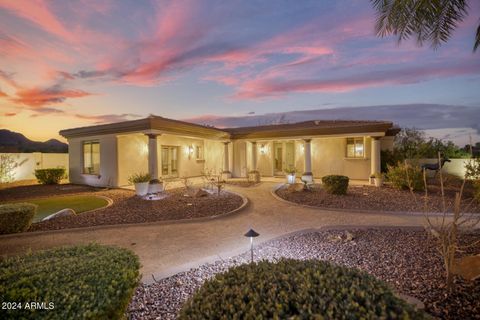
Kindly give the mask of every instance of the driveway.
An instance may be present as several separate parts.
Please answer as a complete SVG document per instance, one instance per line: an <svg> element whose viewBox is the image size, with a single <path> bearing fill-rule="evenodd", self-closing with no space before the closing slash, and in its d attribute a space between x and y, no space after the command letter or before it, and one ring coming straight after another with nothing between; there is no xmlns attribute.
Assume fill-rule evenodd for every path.
<svg viewBox="0 0 480 320"><path fill-rule="evenodd" d="M242 235L252 227L261 235L254 241L262 242L289 233L305 229L330 227L373 226L423 226L424 220L423 216L330 211L294 205L275 199L270 192L276 186L275 182L264 182L255 187L247 188L229 186L228 188L247 197L251 203L241 211L232 215L200 222L170 223L166 224L161 222L137 225L120 225L116 226L52 231L40 233L26 233L18 235L0 236L0 254L7 255L22 253L28 250L38 250L58 246L94 242L110 245L116 245L133 250L141 259L143 280L150 283L153 273L157 279L180 272L207 262L239 254L249 249L249 240Z"/></svg>

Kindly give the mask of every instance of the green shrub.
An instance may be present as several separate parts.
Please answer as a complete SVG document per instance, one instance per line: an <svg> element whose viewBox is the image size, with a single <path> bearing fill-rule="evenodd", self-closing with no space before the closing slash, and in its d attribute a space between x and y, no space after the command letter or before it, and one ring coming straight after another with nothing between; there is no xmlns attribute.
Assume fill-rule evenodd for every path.
<svg viewBox="0 0 480 320"><path fill-rule="evenodd" d="M8 258L0 263L0 296L3 301L22 302L22 310L2 310L2 319L118 319L123 317L127 307L139 280L139 264L138 257L129 250L95 244L81 246L67 247L43 251L18 257ZM24 308L26 303L31 301L40 302L45 302L48 308L50 302L54 304L54 308L50 310L30 310Z"/></svg>
<svg viewBox="0 0 480 320"><path fill-rule="evenodd" d="M246 264L233 268L206 281L203 285L184 305L179 315L179 319L423 319L427 316L395 296L391 290L385 283L362 271L339 266L324 261L314 260L301 261L290 259L282 259L275 263L264 261L254 264Z"/></svg>
<svg viewBox="0 0 480 320"><path fill-rule="evenodd" d="M322 182L326 191L329 193L339 195L345 195L347 192L349 182L349 178L347 176L337 175L329 175L322 177Z"/></svg>
<svg viewBox="0 0 480 320"><path fill-rule="evenodd" d="M35 176L40 184L58 184L65 176L65 169L63 168L50 168L48 169L39 169L35 170Z"/></svg>
<svg viewBox="0 0 480 320"><path fill-rule="evenodd" d="M424 190L423 174L422 170L419 166L407 164L399 162L396 166L388 166L388 171L386 175L387 179L392 185L394 187L401 190L404 189L408 189L412 187L414 191L420 191ZM407 176L407 171L408 173L408 179Z"/></svg>
<svg viewBox="0 0 480 320"><path fill-rule="evenodd" d="M138 173L131 175L128 179L128 180L130 184L141 183L149 182L151 179L151 177L149 173Z"/></svg>
<svg viewBox="0 0 480 320"><path fill-rule="evenodd" d="M4 234L22 232L28 230L37 211L37 206L33 204L27 203L14 203L12 204L8 204L0 205L0 234Z"/></svg>

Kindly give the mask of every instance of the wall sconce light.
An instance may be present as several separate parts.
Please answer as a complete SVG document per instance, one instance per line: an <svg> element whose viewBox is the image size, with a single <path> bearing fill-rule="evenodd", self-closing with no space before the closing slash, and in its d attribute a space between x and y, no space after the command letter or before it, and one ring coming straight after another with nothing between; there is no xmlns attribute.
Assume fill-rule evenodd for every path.
<svg viewBox="0 0 480 320"><path fill-rule="evenodd" d="M300 146L300 151L303 152L304 152L305 148L305 146L306 145L302 144Z"/></svg>
<svg viewBox="0 0 480 320"><path fill-rule="evenodd" d="M149 152L148 147L148 143L144 143L146 144L142 144L140 147L142 156L143 155L147 155Z"/></svg>
<svg viewBox="0 0 480 320"><path fill-rule="evenodd" d="M266 152L266 148L265 144L261 144L260 147L260 152L261 154L265 154Z"/></svg>
<svg viewBox="0 0 480 320"><path fill-rule="evenodd" d="M188 156L189 160L190 159L194 152L194 148L191 144L190 146L186 147L186 152Z"/></svg>

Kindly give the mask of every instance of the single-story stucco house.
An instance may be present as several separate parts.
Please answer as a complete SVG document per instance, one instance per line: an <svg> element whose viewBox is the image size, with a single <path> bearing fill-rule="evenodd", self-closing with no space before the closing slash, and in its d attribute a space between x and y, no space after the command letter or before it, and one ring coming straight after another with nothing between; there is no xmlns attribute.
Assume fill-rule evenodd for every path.
<svg viewBox="0 0 480 320"><path fill-rule="evenodd" d="M206 170L213 170L228 177L246 177L249 171L256 170L263 176L285 176L284 169L295 168L306 177L320 178L325 175L334 174L344 175L357 180L367 180L371 174L380 171L380 150L393 148L393 139L398 130L391 122L384 121L318 120L297 123L220 129L156 116L152 116L143 119L63 130L59 133L69 141L69 178L72 183L117 187L128 185L128 177L135 173L150 173L152 178L173 177L191 177L200 176Z"/></svg>

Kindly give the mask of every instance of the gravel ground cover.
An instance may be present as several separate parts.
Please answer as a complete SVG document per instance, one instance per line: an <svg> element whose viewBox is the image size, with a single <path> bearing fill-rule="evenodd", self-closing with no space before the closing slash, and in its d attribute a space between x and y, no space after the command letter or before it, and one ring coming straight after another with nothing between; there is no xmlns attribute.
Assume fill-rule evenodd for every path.
<svg viewBox="0 0 480 320"><path fill-rule="evenodd" d="M398 292L412 296L425 303L425 310L432 315L444 319L480 319L480 279L473 282L465 282L457 277L455 291L449 294L444 285L444 275L441 258L436 250L434 241L428 237L425 231L418 229L353 229L348 231L354 238L349 242L344 231L322 231L293 235L265 242L254 250L255 258L273 260L283 257L299 259L320 259L363 270L389 283ZM250 252L245 254L201 266L148 285L143 284L138 287L128 309L128 319L174 319L182 305L205 280L220 272L226 271L229 267L249 262ZM471 247L464 254L480 254L480 244L475 247ZM466 239L479 238L480 234L469 234Z"/></svg>
<svg viewBox="0 0 480 320"><path fill-rule="evenodd" d="M423 212L425 208L425 192L414 192L413 194L406 190L398 190L387 185L379 188L372 186L360 186L350 185L346 195L333 195L326 192L320 184L314 184L310 191L302 191L302 185L284 186L277 190L275 194L284 199L295 203L326 208L355 209L363 210L405 212ZM428 198L426 210L429 212L442 212L442 201L440 188L436 185L429 185L428 190ZM467 183L463 198L463 204L464 212L480 212L480 203L472 200L471 186ZM455 185L448 185L445 190L447 211L452 212L455 192L459 190L459 186Z"/></svg>
<svg viewBox="0 0 480 320"><path fill-rule="evenodd" d="M85 186L69 185L54 185L50 186L40 185L32 185L0 190L0 202L28 199L34 197L69 194L90 195L99 195L107 197L113 200L113 204L106 208L91 212L82 213L76 216L61 217L47 221L39 222L32 225L29 231L50 230L106 225L149 222L169 220L191 219L218 215L234 210L242 205L243 199L235 194L223 191L218 195L215 193L193 199L189 196L185 196L183 188L172 189L167 191L168 196L164 199L156 201L143 200L136 196L134 191L121 189L97 189Z"/></svg>

